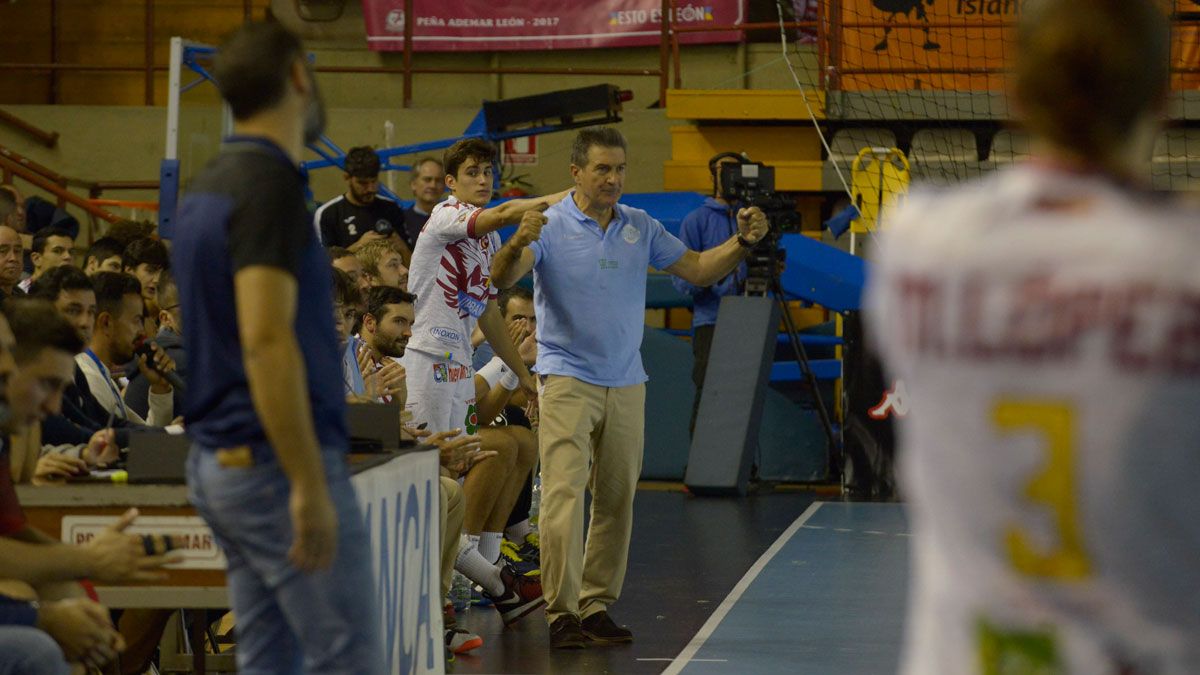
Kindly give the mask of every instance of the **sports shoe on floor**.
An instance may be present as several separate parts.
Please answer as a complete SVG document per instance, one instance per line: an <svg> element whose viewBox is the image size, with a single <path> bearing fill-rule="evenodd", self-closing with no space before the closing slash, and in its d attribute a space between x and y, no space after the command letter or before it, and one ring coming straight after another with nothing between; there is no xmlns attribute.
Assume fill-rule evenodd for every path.
<svg viewBox="0 0 1200 675"><path fill-rule="evenodd" d="M556 619L549 627L551 649L582 649L587 647L589 643L588 638L582 633L580 620L575 615L563 615Z"/></svg>
<svg viewBox="0 0 1200 675"><path fill-rule="evenodd" d="M519 551L515 544L507 540L503 540L501 546L501 561L513 569L518 575L525 576L540 576L540 568L536 561L526 559L520 555Z"/></svg>
<svg viewBox="0 0 1200 675"><path fill-rule="evenodd" d="M498 597L493 597L485 593L485 597L490 597L505 624L509 626L545 604L539 578L518 575L506 566L500 570L501 578L505 588L504 593Z"/></svg>
<svg viewBox="0 0 1200 675"><path fill-rule="evenodd" d="M633 639L633 633L626 628L619 626L613 622L607 612L602 610L583 619L581 623L581 631L588 638L596 643L605 644L631 643Z"/></svg>
<svg viewBox="0 0 1200 675"><path fill-rule="evenodd" d="M483 641L481 637L463 629L455 627L445 629L445 645L448 650L454 654L463 654L483 646Z"/></svg>
<svg viewBox="0 0 1200 675"><path fill-rule="evenodd" d="M518 550L518 554L525 560L537 562L540 566L540 539L539 534L535 532L531 532L525 536L524 540Z"/></svg>

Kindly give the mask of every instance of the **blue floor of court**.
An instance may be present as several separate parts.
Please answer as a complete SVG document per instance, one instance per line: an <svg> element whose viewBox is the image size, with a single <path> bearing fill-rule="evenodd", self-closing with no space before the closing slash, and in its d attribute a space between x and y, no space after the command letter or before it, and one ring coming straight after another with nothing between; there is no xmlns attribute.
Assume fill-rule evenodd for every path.
<svg viewBox="0 0 1200 675"><path fill-rule="evenodd" d="M908 524L900 504L817 503L802 526L789 537L722 618L719 611L668 671L696 675L712 673L781 673L833 675L877 675L897 671L903 629L908 573ZM689 655L702 638L698 651Z"/></svg>

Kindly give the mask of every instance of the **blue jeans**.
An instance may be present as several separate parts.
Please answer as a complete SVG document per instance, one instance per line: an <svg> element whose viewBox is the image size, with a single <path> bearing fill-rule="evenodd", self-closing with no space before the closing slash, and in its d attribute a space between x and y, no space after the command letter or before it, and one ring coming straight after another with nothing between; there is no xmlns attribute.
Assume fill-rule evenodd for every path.
<svg viewBox="0 0 1200 675"><path fill-rule="evenodd" d="M274 458L245 469L220 466L213 451L194 446L187 462L191 502L211 528L228 561L227 582L236 619L238 672L244 675L305 673L370 675L383 674L385 667L378 596L371 567L369 540L343 451L324 450L322 459L338 522L338 547L332 568L316 573L304 573L293 566L286 556L293 539L289 508L290 483Z"/></svg>
<svg viewBox="0 0 1200 675"><path fill-rule="evenodd" d="M46 633L35 628L22 626L0 626L0 675L68 675L70 669L58 644Z"/></svg>

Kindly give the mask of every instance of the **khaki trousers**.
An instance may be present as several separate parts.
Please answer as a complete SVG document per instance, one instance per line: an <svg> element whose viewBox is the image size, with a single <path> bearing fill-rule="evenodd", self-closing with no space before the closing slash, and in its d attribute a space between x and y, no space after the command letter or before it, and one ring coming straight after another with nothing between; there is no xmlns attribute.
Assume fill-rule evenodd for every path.
<svg viewBox="0 0 1200 675"><path fill-rule="evenodd" d="M439 612L445 603L451 588L455 562L458 554L465 514L465 502L462 488L456 480L441 475L440 480L440 508L441 542L442 546L440 563L441 583L441 600L438 606Z"/></svg>
<svg viewBox="0 0 1200 675"><path fill-rule="evenodd" d="M642 464L644 437L645 385L609 389L564 376L548 376L543 382L540 397L539 447L541 460L542 494L539 515L542 581L549 623L568 613L584 618L608 608L619 597L626 571L633 518L633 503ZM585 549L584 536L584 489L592 491L590 527Z"/></svg>

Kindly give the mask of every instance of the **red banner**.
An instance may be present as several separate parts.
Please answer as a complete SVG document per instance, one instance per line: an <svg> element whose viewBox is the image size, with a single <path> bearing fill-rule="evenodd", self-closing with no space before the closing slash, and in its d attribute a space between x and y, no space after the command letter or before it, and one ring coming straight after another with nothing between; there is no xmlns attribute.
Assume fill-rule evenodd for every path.
<svg viewBox="0 0 1200 675"><path fill-rule="evenodd" d="M524 0L519 3L498 3L493 0L414 0L413 42L415 51L514 51L658 45L661 38L662 0L594 0L584 3L564 2L560 0ZM362 0L369 46L374 51L397 51L404 49L404 0ZM744 0L675 0L675 21L677 26L729 26L743 23ZM742 39L741 31L680 33L680 41L685 44L735 42Z"/></svg>

